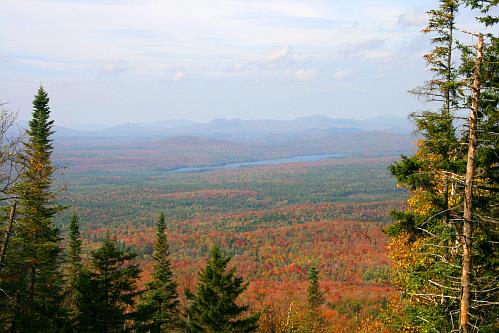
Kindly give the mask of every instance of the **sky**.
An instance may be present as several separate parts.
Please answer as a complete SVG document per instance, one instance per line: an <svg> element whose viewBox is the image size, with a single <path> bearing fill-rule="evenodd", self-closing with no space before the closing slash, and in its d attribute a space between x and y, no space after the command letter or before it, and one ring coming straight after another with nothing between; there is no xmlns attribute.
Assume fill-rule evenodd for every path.
<svg viewBox="0 0 499 333"><path fill-rule="evenodd" d="M31 111L31 102L39 85L43 84L50 97L52 114L57 124L67 126L81 126L87 124L119 124L129 122L149 122L177 119L207 121L217 118L255 119L259 118L288 119L317 114L338 118L367 118L379 115L405 116L421 107L420 103L407 92L429 77L421 56L430 49L428 38L420 32L427 20L425 12L437 5L437 0L363 0L321 0L309 1L285 0L2 0L0 15L0 101L6 102L9 109L19 112L19 119L27 119ZM463 13L463 21L473 21Z"/></svg>

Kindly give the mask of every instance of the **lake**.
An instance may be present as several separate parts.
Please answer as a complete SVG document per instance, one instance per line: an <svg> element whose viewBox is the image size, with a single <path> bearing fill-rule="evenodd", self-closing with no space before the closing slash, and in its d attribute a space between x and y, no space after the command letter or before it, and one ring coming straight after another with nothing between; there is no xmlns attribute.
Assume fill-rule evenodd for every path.
<svg viewBox="0 0 499 333"><path fill-rule="evenodd" d="M308 162L312 162L336 158L346 157L346 154L323 154L321 155L307 155L283 158L264 160L231 163L220 165L201 167L184 167L171 170L167 171L167 173L186 173L205 172L223 169L235 169L243 167L263 166L268 165L276 165L293 163Z"/></svg>

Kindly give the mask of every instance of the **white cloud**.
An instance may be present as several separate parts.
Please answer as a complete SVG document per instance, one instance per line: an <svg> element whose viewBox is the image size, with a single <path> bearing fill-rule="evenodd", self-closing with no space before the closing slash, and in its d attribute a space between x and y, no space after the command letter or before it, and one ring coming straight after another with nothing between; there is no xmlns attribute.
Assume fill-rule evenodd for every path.
<svg viewBox="0 0 499 333"><path fill-rule="evenodd" d="M368 39L362 41L346 43L340 47L340 51L347 54L356 55L364 53L364 52L380 48L385 44L386 39Z"/></svg>
<svg viewBox="0 0 499 333"><path fill-rule="evenodd" d="M309 70L301 69L294 73L294 78L299 81L309 81L315 78L317 74L317 72L313 70Z"/></svg>
<svg viewBox="0 0 499 333"><path fill-rule="evenodd" d="M288 45L285 45L281 47L272 51L259 59L255 60L251 60L241 64L234 66L230 66L226 68L225 73L245 73L266 70L270 70L278 68L293 62L290 49Z"/></svg>
<svg viewBox="0 0 499 333"><path fill-rule="evenodd" d="M369 77L386 67L392 70L399 83L393 87L402 89L402 94L412 85L406 82L419 82L416 71L399 71L399 64L389 59L410 53L415 59L427 46L423 44L413 51L406 44L419 35L418 29L407 27L423 21L422 14L410 9L415 7L432 8L430 2L383 0L370 1L280 0L188 0L176 1L154 0L0 0L0 53L4 54L1 69L2 98L14 101L27 100L24 108L29 110L31 95L24 97L25 91L31 91L31 82L62 80L75 80L79 86L70 92L66 85L53 86L53 101L70 110L79 96L86 97L95 111L108 102L108 97L101 94L104 88L120 97L124 88L133 87L138 90L133 104L118 97L105 109L121 115L123 109L141 103L154 111L166 105L169 109L192 110L209 109L239 115L242 109L272 112L288 108L276 106L275 100L296 100L283 96L296 95L296 91L284 89L275 84L275 80L311 80L308 84L326 84L325 68L330 68L329 80L356 79L353 74L361 73ZM317 109L328 103L329 95L317 91L313 100L306 100ZM226 75L219 72L229 65L226 72L246 77L237 84L233 84L238 78L225 81ZM176 82L167 99L159 84ZM291 108L309 110L309 105L292 102ZM220 104L229 89L233 95L230 102ZM199 80L199 85L179 84L192 78ZM377 80L369 89L374 94L381 89ZM97 73L121 73L107 76L105 81ZM80 117L60 113L60 118ZM127 74L126 82L121 76Z"/></svg>
<svg viewBox="0 0 499 333"><path fill-rule="evenodd" d="M130 68L129 67L126 62L125 62L121 60L118 61L107 63L102 67L103 72L108 73L120 73L128 70Z"/></svg>
<svg viewBox="0 0 499 333"><path fill-rule="evenodd" d="M9 61L11 61L16 63L30 66L43 69L54 70L67 69L69 66L66 64L54 61L49 60L31 59L13 59Z"/></svg>
<svg viewBox="0 0 499 333"><path fill-rule="evenodd" d="M410 10L405 12L398 17L397 23L399 26L408 27L418 27L423 26L427 23L428 19L428 17L426 13L419 11L414 10Z"/></svg>
<svg viewBox="0 0 499 333"><path fill-rule="evenodd" d="M342 80L348 78L350 74L350 70L340 70L336 72L335 72L333 76L334 79L337 80Z"/></svg>
<svg viewBox="0 0 499 333"><path fill-rule="evenodd" d="M104 1L85 0L71 1L45 0L2 0L7 2L0 14L0 37L3 49L11 53L34 54L51 58L84 62L112 63L116 59L124 58L133 64L134 72L143 71L144 67L155 68L167 65L180 67L195 62L205 68L223 57L226 63L231 63L252 52L277 45L285 45L268 55L267 68L276 63L275 58L287 58L291 50L286 45L292 45L303 50L314 50L312 55L327 54L325 49L335 47L347 41L355 42L364 39L379 38L377 27L371 28L366 24L378 16L372 15L369 8L353 13L348 6L336 6L329 3L298 0L217 0L213 2L197 0L176 1L173 5L169 1L149 0L120 1L116 0ZM112 64L107 66L106 72L120 71ZM364 23L353 28L350 23L356 21ZM397 14L393 18L394 23L403 9L398 9ZM391 30L390 35L398 33Z"/></svg>
<svg viewBox="0 0 499 333"><path fill-rule="evenodd" d="M368 60L379 60L385 62L391 62L397 59L401 55L398 55L392 52L379 50L372 50L370 51L365 52L362 54L362 58Z"/></svg>
<svg viewBox="0 0 499 333"><path fill-rule="evenodd" d="M263 12L268 12L273 14L287 17L298 18L323 18L327 16L325 13L325 8L321 8L311 3L303 2L279 1L275 1L271 2L254 2L249 6L253 6L256 9Z"/></svg>
<svg viewBox="0 0 499 333"><path fill-rule="evenodd" d="M262 62L270 63L274 63L284 59L289 56L289 46L286 45L282 47L273 51L266 56L262 59Z"/></svg>
<svg viewBox="0 0 499 333"><path fill-rule="evenodd" d="M179 81L185 78L185 76L186 76L184 71L180 70L174 73L172 78L174 79L172 80Z"/></svg>

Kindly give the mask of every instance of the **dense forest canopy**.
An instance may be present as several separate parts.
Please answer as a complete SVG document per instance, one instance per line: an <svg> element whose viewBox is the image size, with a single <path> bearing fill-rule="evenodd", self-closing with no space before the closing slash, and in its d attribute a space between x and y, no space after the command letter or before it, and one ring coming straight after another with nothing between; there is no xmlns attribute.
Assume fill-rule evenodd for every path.
<svg viewBox="0 0 499 333"><path fill-rule="evenodd" d="M268 145L186 137L132 146L107 144L90 147L83 144L56 146L48 92L41 85L36 93L31 118L24 132L16 136L14 114L0 104L0 332L419 332L497 332L499 328L499 219L499 152L497 146L499 138L498 0L439 0L436 8L428 10L428 25L423 31L433 46L425 58L431 78L410 92L425 101L427 108L410 116L415 126L416 150L400 148L408 137L390 132L346 131L318 131L300 139L290 135L271 152ZM310 161L216 169L220 164L304 154L319 141L315 153L332 154L329 158ZM473 32L463 28L458 13L465 10L474 12ZM202 168L185 172L172 172L188 163ZM332 137L339 141L333 150L326 147ZM58 165L68 166L68 170L57 170Z"/></svg>

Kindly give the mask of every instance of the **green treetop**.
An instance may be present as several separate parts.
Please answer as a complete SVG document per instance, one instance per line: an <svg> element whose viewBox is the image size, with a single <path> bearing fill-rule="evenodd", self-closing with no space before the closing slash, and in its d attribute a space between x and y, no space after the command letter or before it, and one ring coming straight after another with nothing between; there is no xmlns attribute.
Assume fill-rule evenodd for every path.
<svg viewBox="0 0 499 333"><path fill-rule="evenodd" d="M138 307L138 318L139 324L137 330L141 332L163 332L173 330L181 325L180 315L178 307L179 303L176 283L173 279L172 267L171 267L169 246L166 234L165 213L161 212L157 227L156 240L153 256L154 262L154 270L152 274L152 281L148 283Z"/></svg>
<svg viewBox="0 0 499 333"><path fill-rule="evenodd" d="M309 282L307 294L307 305L308 311L304 319L303 331L307 333L318 333L327 332L327 327L326 322L319 312L319 308L324 302L323 292L320 288L319 279L319 273L316 266L312 266L309 270L308 275L308 282Z"/></svg>
<svg viewBox="0 0 499 333"><path fill-rule="evenodd" d="M483 329L493 324L498 312L492 299L497 299L497 290L486 287L497 282L496 276L497 248L494 244L498 234L497 219L497 165L498 155L497 116L498 88L497 52L499 43L496 36L486 33L482 65L477 67L478 47L468 47L461 41L469 39L468 34L465 39L455 16L460 8L467 6L475 10L478 22L484 25L494 25L498 17L492 15L497 7L497 1L451 0L440 0L438 8L429 12L429 25L424 31L432 34L431 41L435 47L425 57L428 67L434 76L415 92L428 102L429 109L412 115L419 134L417 153L409 158L405 156L389 168L400 184L411 191L407 209L393 213L395 221L387 230L396 246L391 247L391 254L394 258L394 284L402 293L401 301L404 305L404 313L394 330L400 329L406 324L421 331L450 332L460 326L466 333L471 327L469 321L461 320L468 311L462 311L460 299L464 293L464 275L472 281L473 294L470 315L479 318L474 325ZM470 113L475 98L478 105L477 119L474 123L477 127L476 162L470 176L473 181L473 212L476 220L464 223L463 205L466 170L470 134L467 129L459 126L463 112ZM464 236L464 226L471 223L473 228L472 236ZM473 263L467 274L463 273L465 261ZM472 87L478 76L482 84L477 87ZM481 29L483 36L486 29L479 24L473 29ZM481 31L472 31L476 38ZM466 240L473 239L472 248ZM480 69L477 77L475 68Z"/></svg>
<svg viewBox="0 0 499 333"><path fill-rule="evenodd" d="M24 168L20 176L20 180L16 189L20 204L18 236L16 242L19 247L15 249L23 260L19 264L16 298L17 302L14 326L23 331L51 331L61 317L61 306L62 296L60 291L62 286L62 277L60 273L61 256L62 252L58 230L54 225L52 219L55 213L62 209L54 203L54 194L51 189L54 168L51 161L52 146L51 139L53 121L49 120L50 116L49 99L44 89L40 87L33 102L33 112L27 133L28 137L22 156Z"/></svg>
<svg viewBox="0 0 499 333"><path fill-rule="evenodd" d="M316 311L322 305L324 301L323 297L323 293L320 288L319 281L319 273L316 267L312 266L309 270L308 280L309 282L307 298L308 302L308 306L310 310Z"/></svg>
<svg viewBox="0 0 499 333"><path fill-rule="evenodd" d="M70 225L69 230L68 254L68 261L71 266L74 272L78 272L81 270L82 264L81 260L82 242L81 236L79 228L79 220L77 215L73 214Z"/></svg>
<svg viewBox="0 0 499 333"><path fill-rule="evenodd" d="M247 287L247 283L245 283L241 277L236 276L235 268L227 270L227 266L231 258L224 255L216 245L211 251L210 258L205 268L200 274L196 292L193 298L189 311L189 328L191 332L255 332L257 328L258 315L255 314L244 317L249 308L247 305L237 305L236 300Z"/></svg>
<svg viewBox="0 0 499 333"><path fill-rule="evenodd" d="M123 332L128 330L127 321L133 317L131 310L135 303L135 299L138 294L135 283L140 273L138 266L130 262L135 258L135 254L121 248L117 241L108 236L100 248L92 252L90 269L85 269L80 273L76 286L78 297L76 302L78 310L77 325L78 332Z"/></svg>
<svg viewBox="0 0 499 333"><path fill-rule="evenodd" d="M74 322L78 313L76 305L76 301L78 297L77 292L77 284L78 278L83 268L81 256L82 246L82 241L79 226L78 218L76 214L73 214L69 228L69 234L67 248L67 260L65 270L65 307L69 315L71 321Z"/></svg>

